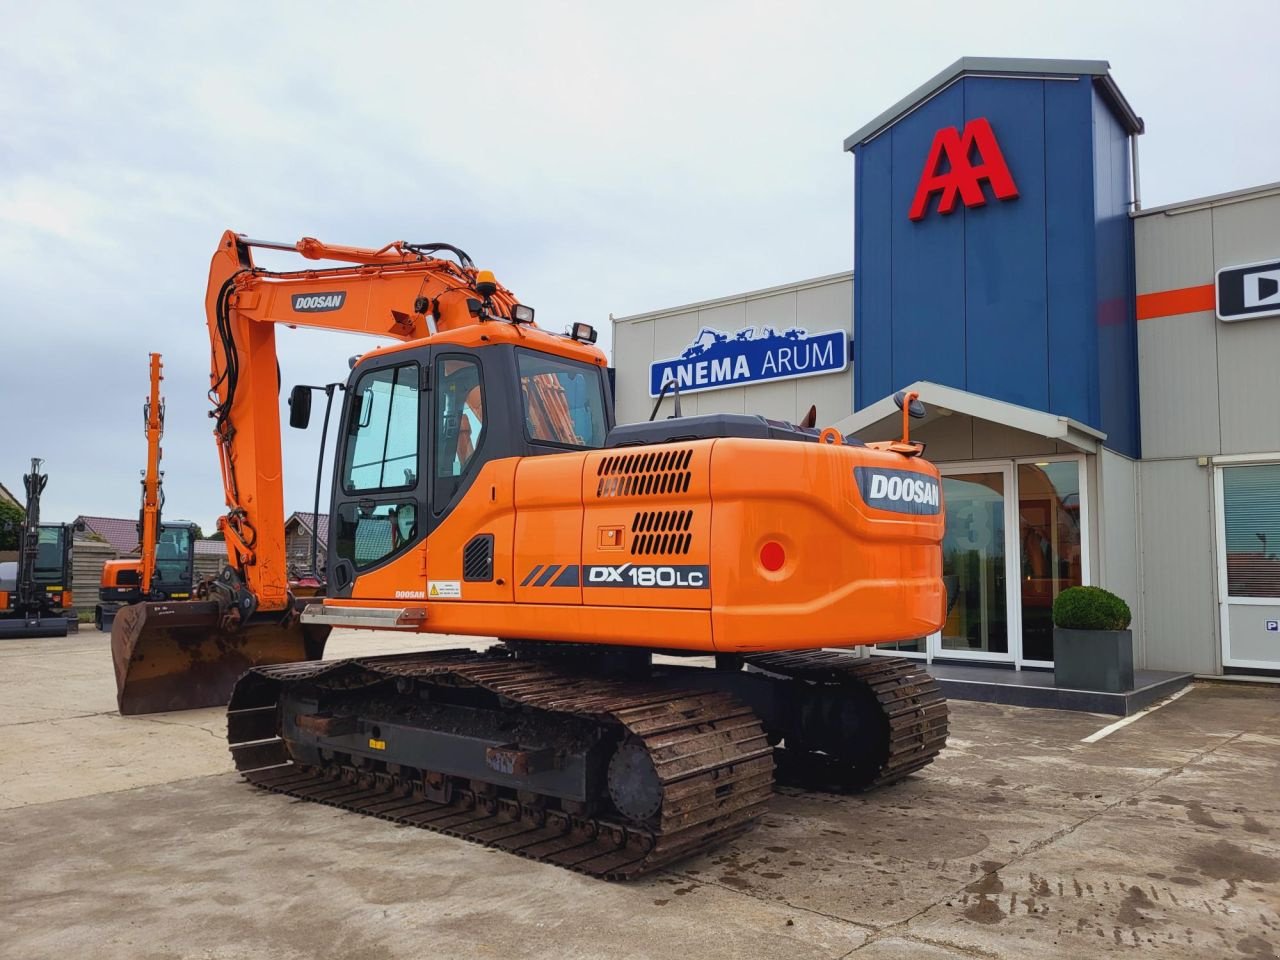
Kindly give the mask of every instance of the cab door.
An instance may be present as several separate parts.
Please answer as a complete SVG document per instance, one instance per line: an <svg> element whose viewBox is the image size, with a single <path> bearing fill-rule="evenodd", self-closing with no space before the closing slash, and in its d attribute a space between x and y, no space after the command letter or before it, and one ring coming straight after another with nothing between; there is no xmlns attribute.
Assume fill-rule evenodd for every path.
<svg viewBox="0 0 1280 960"><path fill-rule="evenodd" d="M372 356L357 367L347 387L333 479L328 546L328 592L331 596L385 599L418 599L425 596L425 569L412 550L424 537L428 499L427 464L429 456L428 418L430 349L426 348Z"/></svg>

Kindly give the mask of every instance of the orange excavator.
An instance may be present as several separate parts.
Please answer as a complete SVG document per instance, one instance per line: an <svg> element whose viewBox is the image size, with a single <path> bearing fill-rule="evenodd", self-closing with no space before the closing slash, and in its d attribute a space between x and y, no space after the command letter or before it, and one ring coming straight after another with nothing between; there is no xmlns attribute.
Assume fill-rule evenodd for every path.
<svg viewBox="0 0 1280 960"><path fill-rule="evenodd" d="M940 545L944 524L939 475L909 436L909 417L925 413L914 395L901 396L903 438L867 445L839 434L745 415L692 416L615 426L604 356L586 323L558 335L534 325L534 312L453 245L394 243L378 249L256 241L228 231L212 258L206 304L212 348L211 401L228 509L221 521L229 562L193 602L145 603L122 610L111 636L122 713L228 702L228 739L237 769L261 788L443 832L604 878L633 877L743 833L764 814L775 778L815 788L865 788L894 782L930 763L946 742L947 707L936 683L911 661L822 648L858 648L930 634L945 617ZM297 597L287 579L275 328L280 324L357 332L395 340L352 359L338 428L329 519L327 580L321 596ZM332 627L498 637L496 646L320 661ZM253 248L288 251L337 264L277 272L254 265ZM307 425L312 387L293 388L289 422Z"/></svg>
<svg viewBox="0 0 1280 960"><path fill-rule="evenodd" d="M103 566L94 620L99 630L110 631L121 606L149 600L155 601L189 599L193 585L196 524L184 521L163 521L163 474L160 468L162 453L161 441L164 427L164 402L160 392L163 367L161 355L153 352L149 357L150 391L143 412L148 455L142 482L142 502L138 527L141 557L109 560Z"/></svg>

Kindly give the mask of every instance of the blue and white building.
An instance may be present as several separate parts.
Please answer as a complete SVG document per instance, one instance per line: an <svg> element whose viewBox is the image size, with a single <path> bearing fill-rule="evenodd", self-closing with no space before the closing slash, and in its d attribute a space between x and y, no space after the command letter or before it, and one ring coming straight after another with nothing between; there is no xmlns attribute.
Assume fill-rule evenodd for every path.
<svg viewBox="0 0 1280 960"><path fill-rule="evenodd" d="M919 390L930 412L912 431L943 471L948 520L943 564L960 582L960 596L940 634L902 646L907 656L1033 669L1052 666L1051 600L1068 585L1097 583L1125 597L1134 612L1135 656L1139 667L1204 674L1280 674L1280 264L1280 183L1148 209L1141 202L1137 144L1145 126L1102 62L963 58L844 139L855 180L853 271L613 320L618 420L646 419L663 381L678 381L684 413L743 412L799 421L814 404L819 422L868 439L888 438L900 427L891 396L904 386Z"/></svg>

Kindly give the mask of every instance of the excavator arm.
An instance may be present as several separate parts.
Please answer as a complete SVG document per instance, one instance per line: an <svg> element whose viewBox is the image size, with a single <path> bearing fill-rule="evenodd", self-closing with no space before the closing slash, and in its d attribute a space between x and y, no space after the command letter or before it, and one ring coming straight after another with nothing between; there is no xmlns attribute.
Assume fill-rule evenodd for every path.
<svg viewBox="0 0 1280 960"><path fill-rule="evenodd" d="M142 596L150 596L155 569L160 520L162 506L160 464L162 453L160 442L163 434L164 409L160 393L163 366L160 353L150 353L150 394L144 409L147 444L147 465L143 480L143 495L140 526L141 548L140 580Z"/></svg>

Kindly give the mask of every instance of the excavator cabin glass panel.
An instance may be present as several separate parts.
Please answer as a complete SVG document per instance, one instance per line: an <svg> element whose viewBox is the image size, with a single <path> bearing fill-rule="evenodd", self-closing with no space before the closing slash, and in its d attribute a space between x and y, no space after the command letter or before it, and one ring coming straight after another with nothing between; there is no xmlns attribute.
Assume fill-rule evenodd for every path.
<svg viewBox="0 0 1280 960"><path fill-rule="evenodd" d="M603 446L608 428L603 391L598 371L586 364L519 348L517 355L527 437L531 443L550 444L561 447L597 449Z"/></svg>
<svg viewBox="0 0 1280 960"><path fill-rule="evenodd" d="M374 505L367 503L346 503L338 510L336 548L340 557L353 563L356 570L365 570L395 554L417 538L417 505L412 502L396 502Z"/></svg>
<svg viewBox="0 0 1280 960"><path fill-rule="evenodd" d="M343 482L348 493L413 488L419 475L419 376L416 362L374 370L362 376L355 390L346 434Z"/></svg>
<svg viewBox="0 0 1280 960"><path fill-rule="evenodd" d="M60 582L63 578L65 553L64 547L66 536L65 528L61 525L41 525L38 530L37 552L34 567L34 576L36 581L42 583Z"/></svg>
<svg viewBox="0 0 1280 960"><path fill-rule="evenodd" d="M168 594L190 592L193 578L193 536L191 527L185 524L179 525L162 524L160 534L156 545L155 578L153 589Z"/></svg>
<svg viewBox="0 0 1280 960"><path fill-rule="evenodd" d="M485 437L485 408L481 365L475 359L453 356L437 358L435 365L435 416L434 427L435 457L433 510L438 515L446 511L459 489L466 474L485 460L482 450Z"/></svg>

